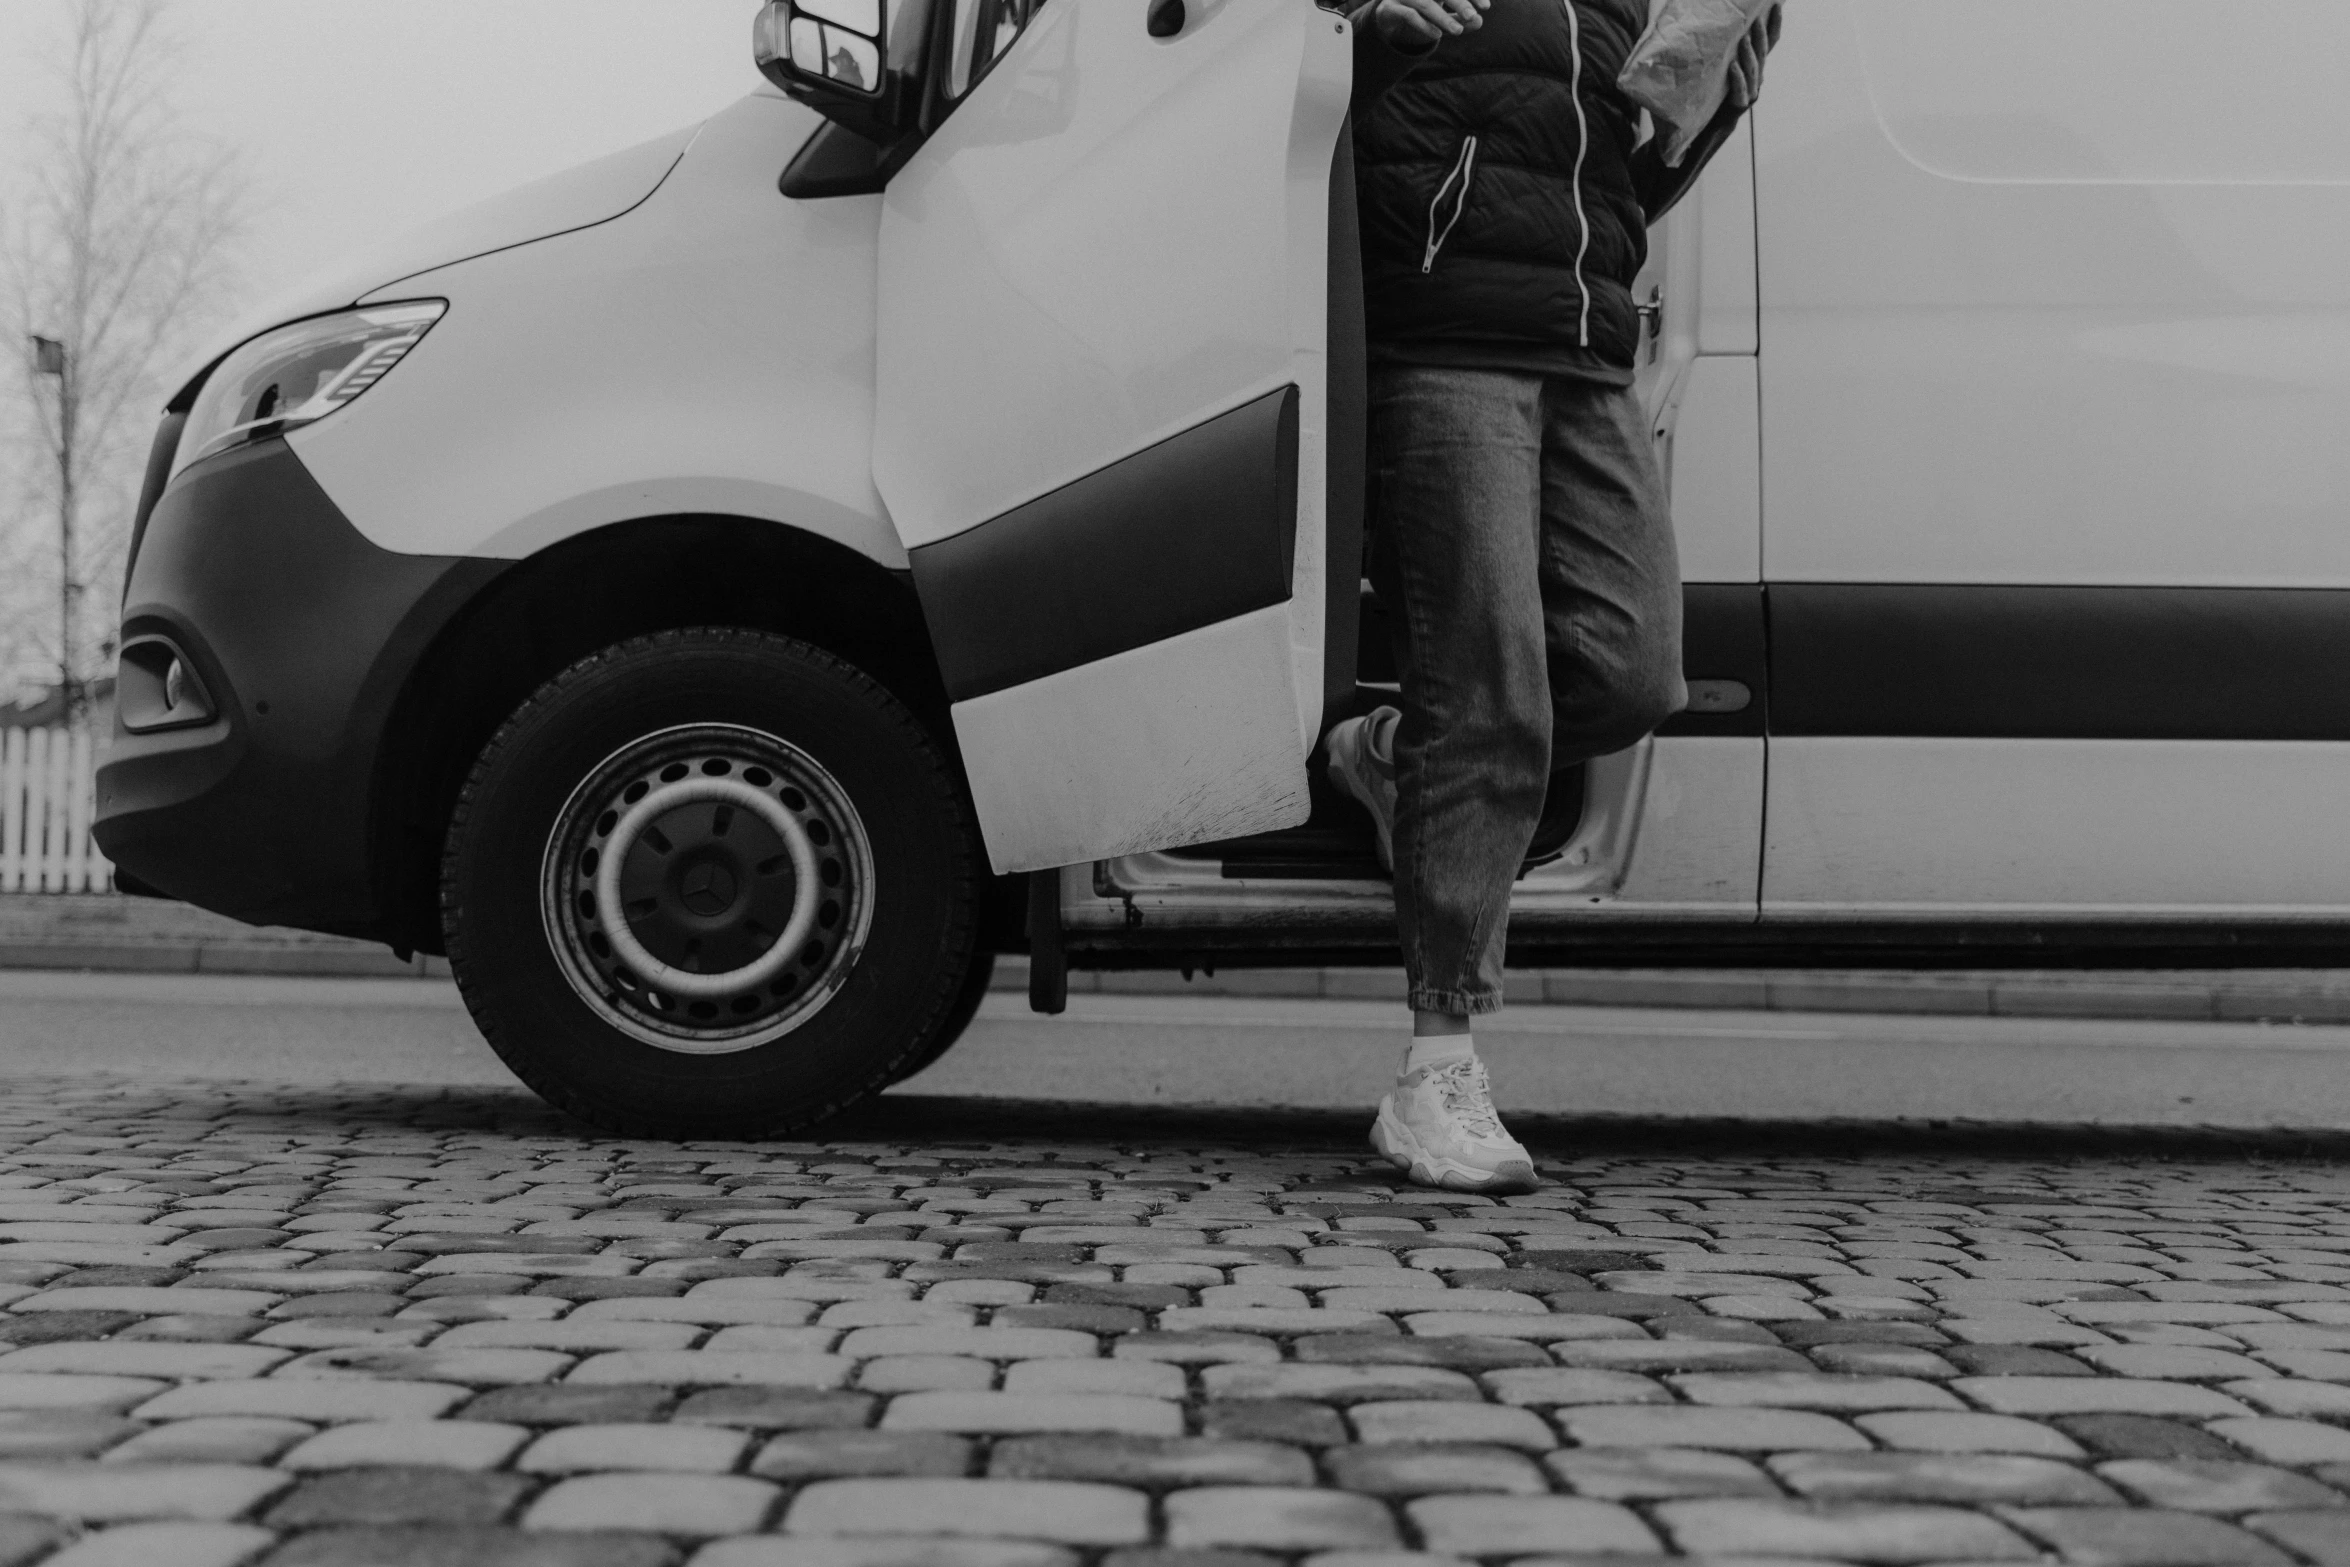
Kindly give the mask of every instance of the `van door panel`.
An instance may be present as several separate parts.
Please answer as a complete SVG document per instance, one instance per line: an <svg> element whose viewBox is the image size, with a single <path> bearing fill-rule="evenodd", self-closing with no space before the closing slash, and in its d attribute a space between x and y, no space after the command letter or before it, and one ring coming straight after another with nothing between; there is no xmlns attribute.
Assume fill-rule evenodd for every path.
<svg viewBox="0 0 2350 1567"><path fill-rule="evenodd" d="M1309 812L1305 764L1323 709L1328 208L1332 158L1351 79L1351 43L1343 20L1292 0L1228 0L1171 39L1152 39L1139 10L1051 3L890 184L882 217L874 476L908 552L956 698L953 715L993 864L1005 872L1286 827ZM1287 450L1246 452L1247 475L1192 473L1182 482L1285 492L1286 513L1190 522L1169 498L1110 485L1091 498L1067 488L1157 447L1224 450L1222 415L1255 430L1269 405ZM1098 567L970 588L960 574L1022 553ZM1057 654L1001 660L988 648L1010 640ZM1278 547L1287 581L1264 582L1265 550ZM1001 531L1021 546L1008 555L981 537Z"/></svg>
<svg viewBox="0 0 2350 1567"><path fill-rule="evenodd" d="M2350 621L2350 530L2339 525L2350 463L2350 142L2338 75L2350 51L2350 11L2335 0L2282 0L2215 13L2199 0L1822 1L1790 20L1756 126L1763 414L1763 530L1775 667L1765 914L2233 909L2305 912L2338 900L2341 870L2299 835L2350 786L2330 626Z"/></svg>

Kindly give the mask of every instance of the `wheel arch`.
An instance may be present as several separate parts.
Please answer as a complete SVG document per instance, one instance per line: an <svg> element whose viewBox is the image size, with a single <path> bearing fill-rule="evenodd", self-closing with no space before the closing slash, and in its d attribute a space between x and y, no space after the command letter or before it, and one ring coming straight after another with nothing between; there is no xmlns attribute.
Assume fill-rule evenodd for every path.
<svg viewBox="0 0 2350 1567"><path fill-rule="evenodd" d="M798 637L854 663L885 685L933 730L946 756L958 756L936 658L909 576L808 530L740 516L695 514L649 517L598 527L529 556L499 575L451 618L412 670L387 720L370 797L369 859L387 941L434 954L442 950L435 876L442 839L466 771L505 717L540 685L583 656L629 637L696 625L733 625Z"/></svg>

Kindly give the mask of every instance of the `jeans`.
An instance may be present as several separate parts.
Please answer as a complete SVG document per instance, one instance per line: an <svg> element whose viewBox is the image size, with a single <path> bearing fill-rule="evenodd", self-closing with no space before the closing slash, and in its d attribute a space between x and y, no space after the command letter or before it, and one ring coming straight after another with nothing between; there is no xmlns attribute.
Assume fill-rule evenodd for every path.
<svg viewBox="0 0 2350 1567"><path fill-rule="evenodd" d="M1630 746L1684 706L1679 570L1667 499L1646 419L1635 392L1582 380L1512 372L1395 366L1374 368L1370 385L1372 577L1395 631L1403 713L1396 734L1395 888L1401 943L1414 1009L1467 1014L1498 1010L1509 899L1555 771Z"/></svg>

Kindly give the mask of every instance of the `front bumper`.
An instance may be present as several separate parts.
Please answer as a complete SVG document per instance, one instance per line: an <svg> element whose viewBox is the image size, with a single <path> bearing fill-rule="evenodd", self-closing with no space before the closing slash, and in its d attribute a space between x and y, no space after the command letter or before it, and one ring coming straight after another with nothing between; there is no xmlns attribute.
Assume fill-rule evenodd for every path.
<svg viewBox="0 0 2350 1567"><path fill-rule="evenodd" d="M195 670L218 715L197 726L133 734L119 715L109 758L98 772L95 836L130 881L248 922L381 937L385 924L371 852L374 788L386 728L401 691L435 636L508 562L406 555L383 550L355 530L283 440L272 440L199 463L160 497L140 539L126 594L123 635L166 637Z"/></svg>

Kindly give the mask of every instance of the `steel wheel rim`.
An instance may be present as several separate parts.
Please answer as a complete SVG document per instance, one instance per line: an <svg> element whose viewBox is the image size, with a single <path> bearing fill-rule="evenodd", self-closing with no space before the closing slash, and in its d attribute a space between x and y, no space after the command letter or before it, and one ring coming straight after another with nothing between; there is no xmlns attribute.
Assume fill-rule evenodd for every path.
<svg viewBox="0 0 2350 1567"><path fill-rule="evenodd" d="M834 997L853 971L872 921L873 881L871 842L845 790L820 762L778 736L743 726L710 724L662 730L621 747L588 773L556 816L542 859L541 906L547 940L575 994L605 1022L644 1044L682 1054L728 1054L770 1043L804 1025Z"/></svg>

